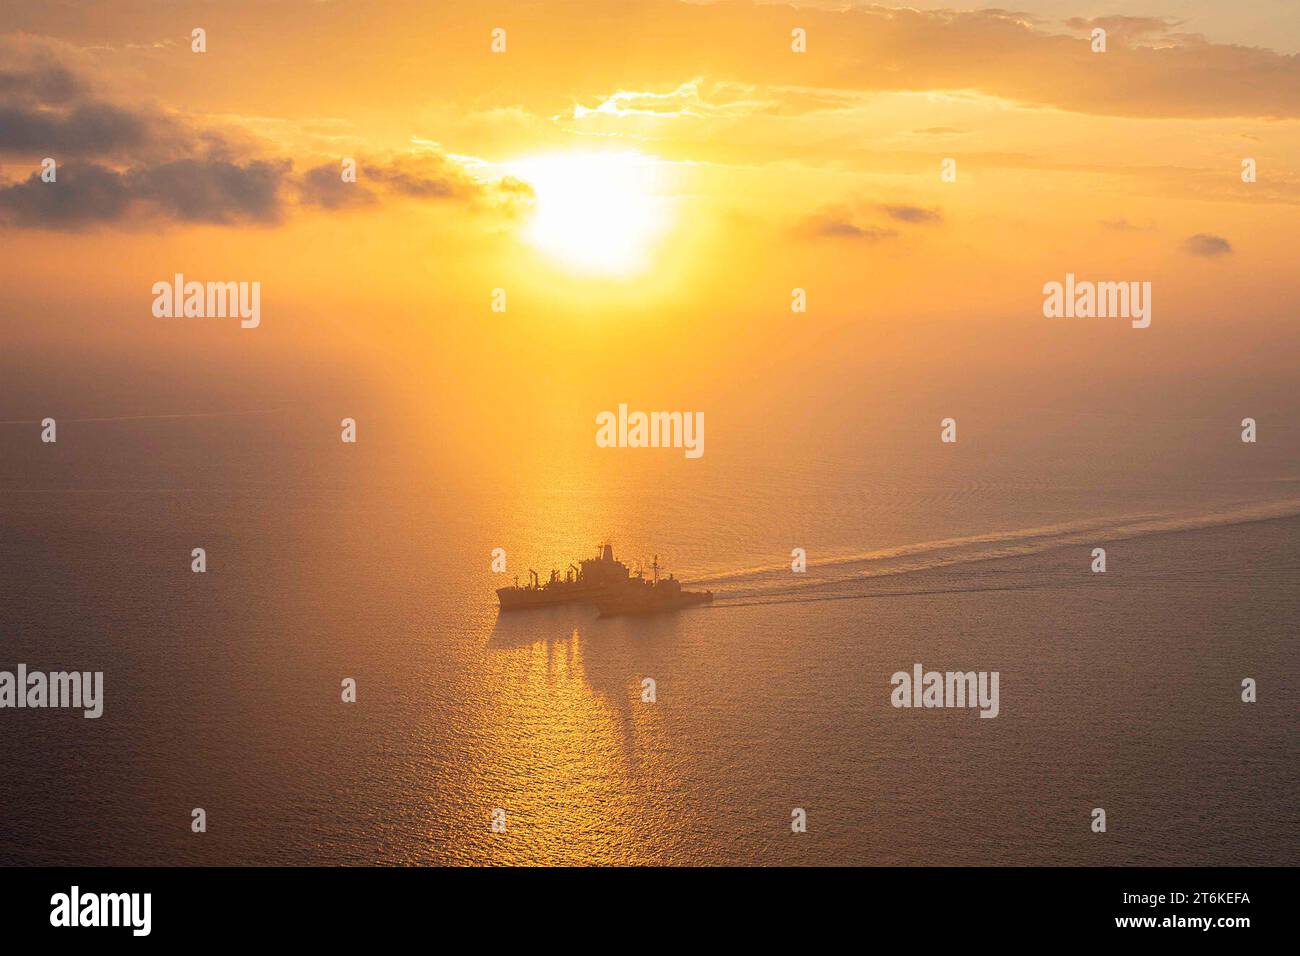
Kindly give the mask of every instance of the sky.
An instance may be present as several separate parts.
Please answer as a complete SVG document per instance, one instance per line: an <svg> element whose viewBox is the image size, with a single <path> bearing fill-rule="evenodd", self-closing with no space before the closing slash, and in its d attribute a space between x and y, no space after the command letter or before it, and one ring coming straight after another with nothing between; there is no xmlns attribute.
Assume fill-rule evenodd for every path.
<svg viewBox="0 0 1300 956"><path fill-rule="evenodd" d="M832 403L872 402L873 389L1012 396L1025 403L1089 399L1115 408L1138 407L1158 391L1283 408L1297 358L1295 257L1300 169L1300 6L1280 0L1135 0L1123 9L1089 0L1023 0L1010 11L949 4L801 4L635 0L470 3L104 2L5 3L0 24L0 330L9 346L5 416L35 416L56 399L74 414L193 411L237 400L271 402L311 383L393 389L430 416L464 405L477 409L458 439L490 432L503 441L534 431L504 409L613 408L622 395L680 409L704 398L773 407L797 389ZM1140 331L1119 320L1045 320L1042 287L1065 276L1153 283L1153 324ZM190 279L261 282L262 324L152 316L152 285L179 273ZM57 161L56 182L40 181L43 158ZM805 290L808 312L791 313L793 289ZM1105 53L1090 49L1095 28L1106 30ZM357 182L342 181L343 161L356 160ZM1243 160L1255 160L1257 181L1242 182ZM205 30L206 51L192 50L193 28Z"/></svg>

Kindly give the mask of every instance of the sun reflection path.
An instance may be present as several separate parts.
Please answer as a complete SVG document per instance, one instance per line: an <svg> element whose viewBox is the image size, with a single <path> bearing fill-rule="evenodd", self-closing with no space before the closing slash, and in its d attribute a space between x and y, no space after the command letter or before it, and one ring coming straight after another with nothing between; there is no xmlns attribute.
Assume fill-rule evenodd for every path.
<svg viewBox="0 0 1300 956"><path fill-rule="evenodd" d="M674 791L673 761L659 705L641 702L641 678L636 666L637 645L593 618L590 609L555 609L499 617L489 638L491 704L477 746L469 800L487 808L502 807L507 811L507 832L485 842L490 859L510 863L611 863L644 862L656 835L672 825L670 802L655 795Z"/></svg>

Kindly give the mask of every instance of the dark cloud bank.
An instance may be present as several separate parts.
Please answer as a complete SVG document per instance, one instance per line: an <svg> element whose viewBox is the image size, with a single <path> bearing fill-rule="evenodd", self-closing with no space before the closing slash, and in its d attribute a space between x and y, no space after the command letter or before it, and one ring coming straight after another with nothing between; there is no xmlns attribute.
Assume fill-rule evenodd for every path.
<svg viewBox="0 0 1300 956"><path fill-rule="evenodd" d="M443 156L429 151L388 160L358 160L358 182L343 182L341 160L317 165L298 175L290 158L251 155L241 130L198 129L163 111L117 105L96 97L90 82L57 60L51 50L7 47L0 42L0 53L12 54L10 63L0 70L0 155L33 162L33 173L23 180L0 187L0 225L22 228L76 229L134 219L217 224L276 224L297 207L311 207L332 211L366 207L397 200L451 201L505 209L528 196L528 187L514 180L485 185ZM55 182L43 181L39 162L47 156L56 160Z"/></svg>

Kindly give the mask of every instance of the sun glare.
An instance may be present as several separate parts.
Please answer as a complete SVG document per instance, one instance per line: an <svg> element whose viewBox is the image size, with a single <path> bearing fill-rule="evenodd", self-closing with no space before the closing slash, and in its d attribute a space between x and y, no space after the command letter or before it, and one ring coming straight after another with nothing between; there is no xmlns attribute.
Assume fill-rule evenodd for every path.
<svg viewBox="0 0 1300 956"><path fill-rule="evenodd" d="M569 152L534 157L511 164L511 172L531 185L537 198L533 216L526 229L526 238L542 251L578 271L611 274L627 274L647 267L653 243L668 226L667 199L657 193L660 163L656 158L633 152Z"/></svg>

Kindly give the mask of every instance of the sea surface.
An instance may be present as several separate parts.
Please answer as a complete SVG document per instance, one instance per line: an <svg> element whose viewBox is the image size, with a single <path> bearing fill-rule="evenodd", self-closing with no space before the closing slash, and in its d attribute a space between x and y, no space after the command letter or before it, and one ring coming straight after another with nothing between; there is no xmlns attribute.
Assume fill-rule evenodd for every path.
<svg viewBox="0 0 1300 956"><path fill-rule="evenodd" d="M1245 460L1235 430L1183 423L1224 440L1209 451L1104 455L1105 437L1061 443L1059 456L982 450L974 428L954 450L940 447L931 421L912 445L727 443L724 417L700 463L669 453L546 444L470 461L419 454L397 432L363 416L358 445L340 444L333 412L257 407L208 415L68 418L54 446L38 443L39 426L20 414L0 427L0 669L104 670L106 707L98 721L70 711L0 710L0 861L11 864L1290 864L1300 844L1296 626L1300 618L1300 487L1290 456ZM659 564L717 596L713 606L643 619L601 619L582 606L499 616L494 588L593 555L607 539L629 563ZM892 708L890 676L919 662L927 669L999 672L1001 713ZM1119 419L1092 423L1096 436L1124 434ZM207 573L191 573L191 548L207 549ZM508 572L491 573L494 547L507 549ZM341 702L341 681L356 679L357 703ZM1242 703L1242 679L1257 681L1258 702ZM1094 547L1106 548L1106 573L1090 571ZM192 809L206 810L207 833L191 832ZM791 571L792 549L806 549L808 571ZM1091 832L1093 808L1106 810L1107 832ZM794 809L806 811L807 833L791 832ZM656 702L642 702L644 679L655 681ZM495 809L505 810L506 832L491 829Z"/></svg>

